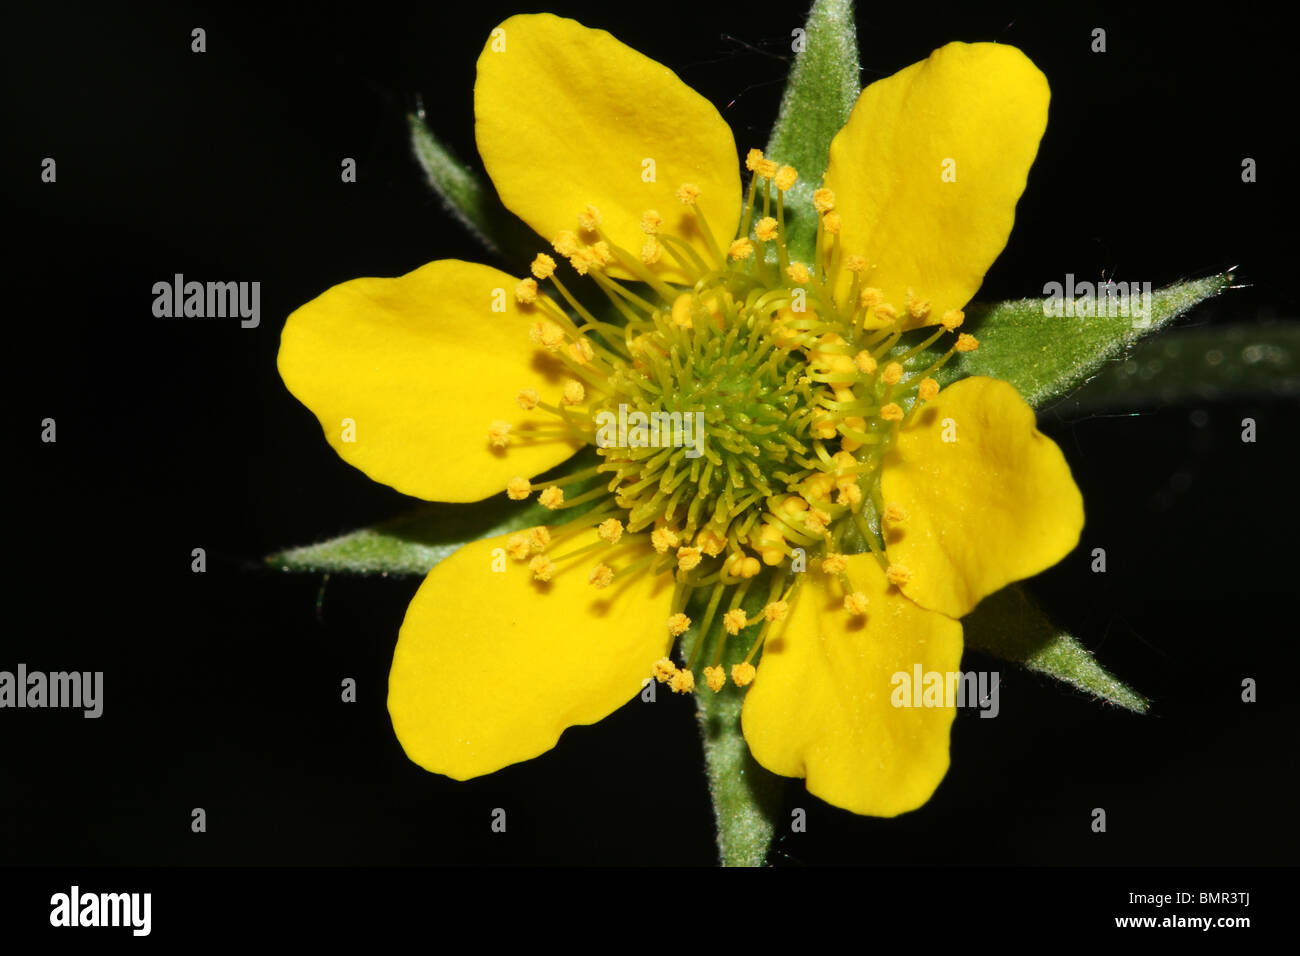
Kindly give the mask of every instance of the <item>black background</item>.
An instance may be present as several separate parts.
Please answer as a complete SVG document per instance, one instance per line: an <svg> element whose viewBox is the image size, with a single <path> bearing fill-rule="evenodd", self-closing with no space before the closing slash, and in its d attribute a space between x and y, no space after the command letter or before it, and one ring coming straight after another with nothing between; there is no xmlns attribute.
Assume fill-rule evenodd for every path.
<svg viewBox="0 0 1300 956"><path fill-rule="evenodd" d="M287 313L333 284L361 275L397 275L440 257L488 260L441 210L409 153L403 116L421 97L434 129L471 161L473 64L491 27L520 8L491 1L457 7L305 3L247 13L192 2L153 7L27 6L7 28L4 182L11 250L5 335L9 475L6 594L0 668L104 670L105 716L32 710L0 712L0 863L68 865L139 864L713 863L712 820L690 700L661 695L653 706L634 701L597 726L571 729L546 756L466 784L430 775L404 758L384 705L392 645L417 580L274 574L258 567L261 555L385 519L411 502L339 461L274 370L279 331ZM1041 426L1061 444L1083 492L1089 517L1079 549L1035 584L1042 601L1115 673L1154 699L1147 718L1100 706L1062 686L1004 665L1000 717L957 716L949 775L925 808L893 821L854 817L789 786L785 809L807 808L808 832L778 838L771 863L1277 864L1297 859L1294 821L1296 410L1293 400L1253 398L1132 409L1142 414L1076 416L1046 409ZM1263 16L1021 5L886 4L858 12L864 84L910 64L951 39L1015 43L1049 76L1051 120L1007 249L988 276L981 300L1034 294L1066 273L1165 283L1238 265L1243 288L1199 308L1183 325L1294 320L1294 161L1281 135L1293 119L1285 28ZM670 67L724 112L742 150L767 140L803 4L691 5L690 10L564 2L547 8L602 28ZM151 285L174 274L262 282L262 324L153 318ZM1088 552L1107 549L1109 573L1089 573ZM340 183L341 158L358 160L359 182ZM39 442L40 420L57 419L58 444ZM1242 678L1258 679L1259 703L1240 702ZM491 808L508 809L508 833L490 832ZM339 702L342 678L358 680L359 702ZM39 182L43 157L58 160L57 184ZM208 573L190 573L193 547L207 548ZM190 53L190 29L207 29L207 53ZM1108 833L1090 832L1091 808L1107 809ZM208 833L190 832L191 808L206 808ZM1240 182L1244 156L1258 160L1259 182ZM1095 26L1108 30L1108 52L1089 52ZM1244 416L1257 419L1258 442L1239 441ZM966 669L1000 666L968 651Z"/></svg>

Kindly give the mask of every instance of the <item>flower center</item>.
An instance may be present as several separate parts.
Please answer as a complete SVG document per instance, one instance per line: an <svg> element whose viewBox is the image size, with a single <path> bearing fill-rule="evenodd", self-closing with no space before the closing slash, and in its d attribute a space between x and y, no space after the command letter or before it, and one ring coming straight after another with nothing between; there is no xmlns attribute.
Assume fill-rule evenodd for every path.
<svg viewBox="0 0 1300 956"><path fill-rule="evenodd" d="M676 195L692 211L707 257L679 236L661 234L663 219L655 209L641 215L642 247L636 254L617 245L602 231L599 211L590 205L578 216L577 231L562 231L552 247L607 294L611 310L600 318L575 298L557 275L555 259L542 253L514 292L522 308L537 314L529 338L561 361L572 375L559 406L546 405L531 389L518 394L521 407L551 413L552 425L512 436L507 422L490 423L487 440L496 447L557 434L577 436L596 447L601 463L541 486L516 477L507 491L517 501L540 489L539 502L555 511L596 503L571 523L513 536L507 549L545 582L577 559L615 546L624 534L649 536L647 556L617 570L601 561L587 575L596 589L630 573L674 573L677 585L668 630L678 637L694 623L685 612L697 592L704 607L698 634L707 636L719 612L723 624L704 677L715 692L726 682L720 664L726 640L757 627L745 659L731 669L734 682L743 687L754 677L753 659L772 626L783 620L811 557L816 572L839 578L847 615L867 614L867 598L847 581L845 550L871 550L894 586L905 586L911 572L887 559L881 528L906 521L902 507L882 501L879 478L883 456L911 416L940 389L932 374L956 352L978 347L974 337L963 334L936 360L914 369L938 338L962 325L960 310L932 321L928 302L913 293L898 307L869 284L872 267L863 257L842 252L834 196L824 188L813 193L819 223L812 265L791 261L784 223L784 200L798 173L751 150L745 164L753 174L737 234L723 251L698 206L699 187L685 183ZM653 675L683 693L694 689L693 663L705 641L699 639L685 669L665 659L654 666ZM768 598L751 620L740 605L766 565ZM546 549L595 526L597 542L552 557ZM691 281L685 288L662 281L656 268L666 255ZM929 324L939 328L916 344L899 342L906 329ZM549 280L576 318L539 290L538 280ZM566 501L564 486L595 479L597 486Z"/></svg>

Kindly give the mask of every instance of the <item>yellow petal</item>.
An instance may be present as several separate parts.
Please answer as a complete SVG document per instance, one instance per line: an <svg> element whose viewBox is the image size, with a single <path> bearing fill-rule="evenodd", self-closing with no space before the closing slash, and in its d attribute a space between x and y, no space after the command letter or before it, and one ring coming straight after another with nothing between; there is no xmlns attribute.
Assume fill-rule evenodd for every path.
<svg viewBox="0 0 1300 956"><path fill-rule="evenodd" d="M483 265L442 259L395 279L363 278L337 285L291 314L282 333L278 364L285 386L318 417L326 438L343 459L375 479L411 496L440 501L476 501L503 490L511 477L536 475L566 460L581 444L570 439L529 437L528 430L547 417L542 412L523 413L514 398L521 389L534 388L545 402L558 403L566 378L559 363L529 342L528 329L535 316L517 306L512 293L518 279ZM511 442L504 450L491 447L486 434L493 421L509 422Z"/></svg>
<svg viewBox="0 0 1300 956"><path fill-rule="evenodd" d="M893 816L925 804L947 771L950 727L956 711L950 699L935 707L896 707L894 675L934 672L945 674L959 670L962 647L961 625L945 616L921 608L889 586L879 565L871 555L850 556L847 573L853 587L868 596L866 617L849 618L843 607L844 592L836 579L808 574L780 636L769 637L742 712L743 733L756 760L767 769L786 776L805 776L810 793L832 804L859 814Z"/></svg>
<svg viewBox="0 0 1300 956"><path fill-rule="evenodd" d="M937 322L946 310L961 308L976 294L984 275L1004 247L1013 225L1015 208L1046 125L1049 97L1047 78L1015 47L989 43L949 43L926 59L864 89L845 126L831 142L825 183L836 195L836 209L842 213L841 242L846 253L863 255L871 267L862 280L884 292L885 300L902 312L909 287L931 303L930 322ZM842 273L839 294L847 295L850 274Z"/></svg>
<svg viewBox="0 0 1300 956"><path fill-rule="evenodd" d="M671 70L625 45L609 34L551 14L511 16L492 34L480 57L474 94L478 150L504 204L548 241L561 230L577 230L577 218L589 204L597 207L610 240L637 257L644 238L639 225L642 212L653 208L663 216L662 235L685 235L703 256L707 247L694 226L691 212L676 199L676 190L686 182L700 187L699 206L724 250L737 228L741 205L739 166L733 134L714 106L679 79ZM671 282L685 279L665 254L662 275ZM627 275L611 266L611 274Z"/></svg>
<svg viewBox="0 0 1300 956"><path fill-rule="evenodd" d="M1055 564L1076 546L1084 521L1082 498L1059 446L1035 428L1035 414L1010 384L991 378L972 376L942 390L901 433L882 463L881 491L886 504L900 504L907 517L897 525L887 525L886 542L888 557L912 572L904 593L923 606L958 618L971 611L982 598L1009 583L1033 575Z"/></svg>
<svg viewBox="0 0 1300 956"><path fill-rule="evenodd" d="M673 589L671 575L633 574L599 590L587 582L589 569L601 561L617 570L625 567L647 550L641 540L629 538L607 550L557 562L559 570L547 585L534 580L527 564L505 556L505 536L466 545L431 571L408 608L395 651L389 681L388 707L396 734L410 759L428 770L466 780L536 756L552 748L566 727L597 722L637 695L654 662L668 653L672 640L665 629ZM589 529L573 539L552 542L547 554L555 557L600 539Z"/></svg>

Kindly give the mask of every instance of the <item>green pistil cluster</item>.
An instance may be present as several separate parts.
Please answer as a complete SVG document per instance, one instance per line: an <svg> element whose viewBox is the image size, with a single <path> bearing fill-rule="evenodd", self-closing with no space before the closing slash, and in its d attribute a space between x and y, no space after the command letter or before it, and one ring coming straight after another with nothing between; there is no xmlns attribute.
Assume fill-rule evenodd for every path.
<svg viewBox="0 0 1300 956"><path fill-rule="evenodd" d="M628 511L628 529L633 532L655 524L668 525L689 541L704 527L738 550L773 495L790 492L809 472L792 461L793 454L806 455L812 410L805 402L800 382L808 372L802 354L776 346L770 317L753 309L765 290L754 288L740 298L743 275L737 272L726 281L677 297L671 306L627 327L633 361L614 370L598 409L633 425L619 430L619 443L600 449L618 506Z"/></svg>

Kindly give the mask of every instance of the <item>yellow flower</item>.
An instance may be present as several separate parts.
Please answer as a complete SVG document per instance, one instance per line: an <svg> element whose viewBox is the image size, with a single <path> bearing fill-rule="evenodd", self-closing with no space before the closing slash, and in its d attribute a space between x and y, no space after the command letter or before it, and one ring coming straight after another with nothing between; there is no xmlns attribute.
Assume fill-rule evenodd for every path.
<svg viewBox="0 0 1300 956"><path fill-rule="evenodd" d="M924 368L924 351L952 330L1005 241L1046 121L1048 87L1041 73L1012 46L955 43L864 91L830 149L829 166L813 201L821 221L812 262L792 263L786 243L784 202L799 173L754 149L744 161L752 180L743 192L734 137L716 109L667 70L603 33L548 14L509 18L480 55L474 96L478 150L504 204L609 297L618 322L588 312L567 288L575 277L540 252L526 281L482 265L444 259L395 279L360 279L337 286L293 313L283 332L278 366L289 389L316 414L337 453L375 479L422 499L457 502L540 491L557 522L529 533L472 542L435 567L412 599L389 674L389 709L399 742L418 765L463 780L545 753L568 726L596 722L635 696L652 675L682 693L695 692L694 657L679 670L669 657L675 637L694 626L717 641L694 651L711 692L745 694L742 729L756 759L775 773L806 777L810 792L859 814L894 815L925 803L946 771L953 706L899 710L890 704L894 672L957 670L963 645L959 619L987 594L1055 563L1077 543L1083 504L1060 450L1036 430L1032 411L1009 384L971 377L940 391L931 375L956 352L979 346L966 334ZM657 414L658 445L602 430L621 408ZM588 444L600 445L597 467L542 483L533 480ZM752 584L767 591L763 614L747 615L741 606ZM724 685L723 650L728 640L747 652ZM934 332L910 350L899 345L903 333L928 324Z"/></svg>

